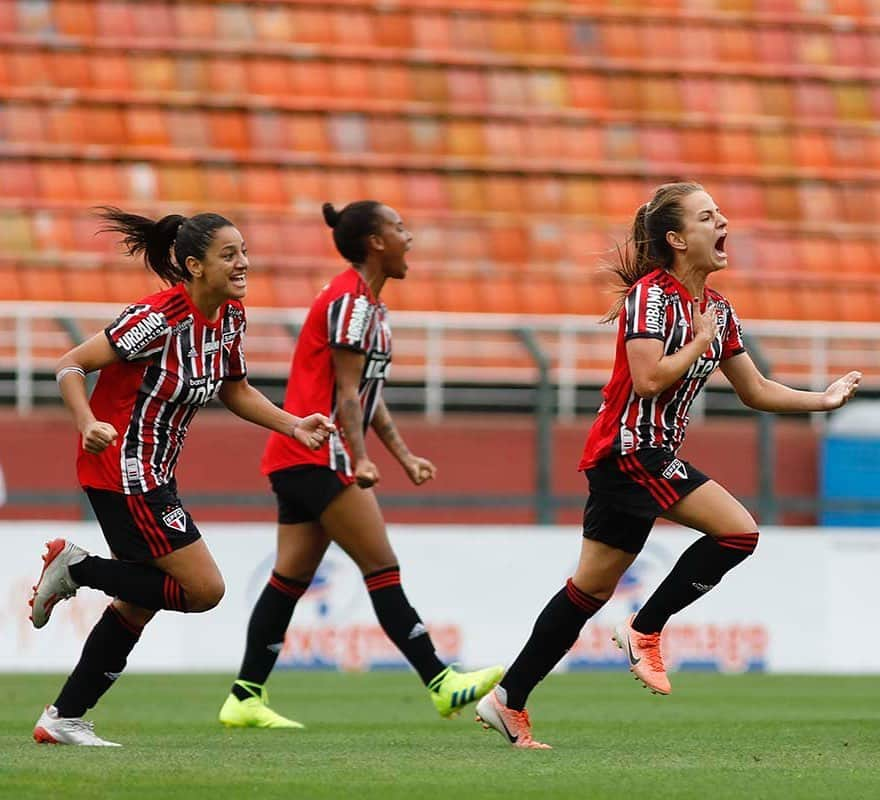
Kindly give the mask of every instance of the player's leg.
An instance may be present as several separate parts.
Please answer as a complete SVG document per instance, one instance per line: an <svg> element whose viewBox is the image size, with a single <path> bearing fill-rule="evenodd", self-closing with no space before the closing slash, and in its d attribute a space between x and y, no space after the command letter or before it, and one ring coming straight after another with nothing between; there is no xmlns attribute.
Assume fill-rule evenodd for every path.
<svg viewBox="0 0 880 800"><path fill-rule="evenodd" d="M289 729L303 727L301 723L285 718L269 708L265 684L283 647L285 636L297 602L307 589L329 545L330 541L317 522L300 522L296 524L278 524L277 552L273 571L254 607L248 625L245 651L239 673L219 714L219 721L226 726Z"/></svg>
<svg viewBox="0 0 880 800"><path fill-rule="evenodd" d="M116 746L116 744L102 739L96 735L90 723L84 721L83 717L111 687L125 669L128 656L136 644L144 627L154 615L154 611L140 608L119 600L114 600L107 608L90 633L84 645L80 659L53 703L45 708L34 729L34 738L37 742L94 746Z"/></svg>
<svg viewBox="0 0 880 800"><path fill-rule="evenodd" d="M758 539L757 525L750 513L725 489L714 481L707 481L665 511L663 517L702 532L703 536L686 549L670 573L655 591L635 617L632 624L635 630L645 634L659 633L670 617L698 599L720 582L724 575L747 558L755 549Z"/></svg>
<svg viewBox="0 0 880 800"><path fill-rule="evenodd" d="M203 611L216 606L224 592L223 580L190 515L181 506L173 483L142 495L128 496L116 492L88 490L88 495L110 549L119 560L91 555L73 543L60 539L49 543L43 569L31 599L33 624L39 628L47 623L53 607L61 599L72 597L80 586L94 588L139 607L152 610Z"/></svg>
<svg viewBox="0 0 880 800"><path fill-rule="evenodd" d="M389 541L383 517L373 491L352 485L346 488L327 506L320 519L323 529L355 562L362 572L378 620L383 629L416 671L429 690L433 703L443 717L455 715L461 707L481 697L493 687L503 671L500 666L467 673L460 673L445 665L438 657L427 629L416 611L410 604L403 590L397 558Z"/></svg>
<svg viewBox="0 0 880 800"><path fill-rule="evenodd" d="M547 748L532 739L529 716L525 709L529 694L549 673L576 641L583 627L611 596L620 578L635 558L635 554L591 538L584 538L576 572L559 592L553 596L538 616L529 639L500 682L498 687L477 705L478 720L496 729L516 748Z"/></svg>

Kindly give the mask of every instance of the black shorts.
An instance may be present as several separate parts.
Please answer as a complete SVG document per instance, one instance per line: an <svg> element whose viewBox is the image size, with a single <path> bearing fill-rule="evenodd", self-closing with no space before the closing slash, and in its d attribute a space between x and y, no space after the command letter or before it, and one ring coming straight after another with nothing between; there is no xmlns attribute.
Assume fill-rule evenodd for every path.
<svg viewBox="0 0 880 800"><path fill-rule="evenodd" d="M583 536L636 555L641 551L657 517L675 503L708 481L708 477L692 465L678 458L667 450L657 448L640 450L629 455L608 457L586 472L590 485L590 494L584 510Z"/></svg>
<svg viewBox="0 0 880 800"><path fill-rule="evenodd" d="M269 474L270 482L277 501L279 524L295 524L306 522L317 521L332 500L348 486L352 481L347 482L335 471L327 467L315 465L303 465L279 470Z"/></svg>
<svg viewBox="0 0 880 800"><path fill-rule="evenodd" d="M112 553L120 560L143 562L166 555L198 540L201 536L190 515L183 507L177 495L177 482L173 480L167 484L140 495L126 495L120 492L89 488L85 490Z"/></svg>

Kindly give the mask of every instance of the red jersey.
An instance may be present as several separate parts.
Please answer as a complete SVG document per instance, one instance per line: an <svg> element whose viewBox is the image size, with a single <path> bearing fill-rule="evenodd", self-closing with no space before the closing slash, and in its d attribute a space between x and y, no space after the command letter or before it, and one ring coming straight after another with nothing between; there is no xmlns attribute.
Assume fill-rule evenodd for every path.
<svg viewBox="0 0 880 800"><path fill-rule="evenodd" d="M653 398L641 398L634 392L625 343L633 338L653 338L664 342L664 355L672 355L693 339L692 298L689 292L674 276L662 269L657 269L634 284L629 291L619 317L616 355L611 379L603 389L603 402L587 438L578 470L587 470L610 454L621 455L647 448L664 448L675 454L682 443L689 419L688 412L695 397L721 362L744 351L741 325L729 301L713 290L706 288L700 307L705 310L707 301L715 304L718 324L718 335L703 354L675 383Z"/></svg>
<svg viewBox="0 0 880 800"><path fill-rule="evenodd" d="M391 334L385 305L377 300L360 274L351 267L336 277L319 293L306 318L294 352L284 402L284 409L299 417L321 412L337 423L336 383L332 355L332 348L347 348L366 355L359 387L364 429L366 435L390 369L391 355ZM329 437L328 442L317 450L310 450L293 438L274 433L270 435L262 460L262 472L267 474L293 466L314 464L329 467L346 476L353 476L351 456L347 444L338 431Z"/></svg>
<svg viewBox="0 0 880 800"><path fill-rule="evenodd" d="M195 306L182 283L149 296L126 308L105 330L108 341L121 360L102 369L89 403L97 420L112 424L119 434L117 441L97 455L78 450L77 475L82 486L134 495L149 491L170 482L189 426L196 412L215 398L224 380L239 380L246 376L243 340L246 324L244 307L232 299L220 307L218 319L210 323Z"/></svg>

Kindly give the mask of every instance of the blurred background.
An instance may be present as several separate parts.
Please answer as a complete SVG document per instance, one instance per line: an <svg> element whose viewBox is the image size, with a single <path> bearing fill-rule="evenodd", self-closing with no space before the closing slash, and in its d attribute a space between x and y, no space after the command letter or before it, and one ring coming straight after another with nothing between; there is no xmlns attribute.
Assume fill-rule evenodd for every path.
<svg viewBox="0 0 880 800"><path fill-rule="evenodd" d="M742 317L752 356L768 374L800 387L819 389L851 368L865 371L861 404L833 418L771 418L746 412L721 378L712 383L694 414L685 455L743 499L763 523L880 525L880 422L872 400L880 391L880 229L880 0L681 0L549 2L538 0L353 0L228 2L209 0L0 0L0 464L6 477L4 519L82 519L85 513L72 469L76 438L59 402L51 370L54 359L156 285L141 263L123 258L111 237L97 234L90 206L109 203L150 216L211 210L230 216L250 246L248 355L251 380L279 401L303 312L322 284L343 267L320 216L320 203L375 198L398 209L415 235L408 279L385 287L395 332L394 366L387 398L414 450L439 464L438 480L417 492L373 443L384 477L378 491L391 522L577 523L587 488L575 467L613 357L614 329L596 322L614 300L598 271L656 184L685 177L701 181L730 219L730 268L712 279ZM208 410L195 423L179 471L182 495L197 520L272 520L274 505L256 465L266 437L227 413Z"/></svg>

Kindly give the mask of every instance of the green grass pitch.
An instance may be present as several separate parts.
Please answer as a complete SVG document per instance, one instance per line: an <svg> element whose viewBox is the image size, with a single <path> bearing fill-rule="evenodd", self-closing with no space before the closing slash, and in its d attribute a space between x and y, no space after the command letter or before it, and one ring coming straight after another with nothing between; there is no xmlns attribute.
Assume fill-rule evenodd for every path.
<svg viewBox="0 0 880 800"><path fill-rule="evenodd" d="M111 800L135 798L302 800L308 798L447 800L541 798L687 800L831 798L845 800L880 798L880 679L872 677L830 677L688 674L673 675L674 695L664 698L651 696L624 673L553 675L535 693L530 704L536 737L555 745L553 751L514 751L495 733L476 726L470 709L454 722L438 719L414 675L402 673L347 674L278 672L269 683L272 707L307 724L307 731L224 730L214 719L231 681L227 676L126 675L92 714L98 734L126 745L121 750L38 746L29 737L41 705L53 699L62 679L58 676L0 675L0 799L61 798L68 800Z"/></svg>

